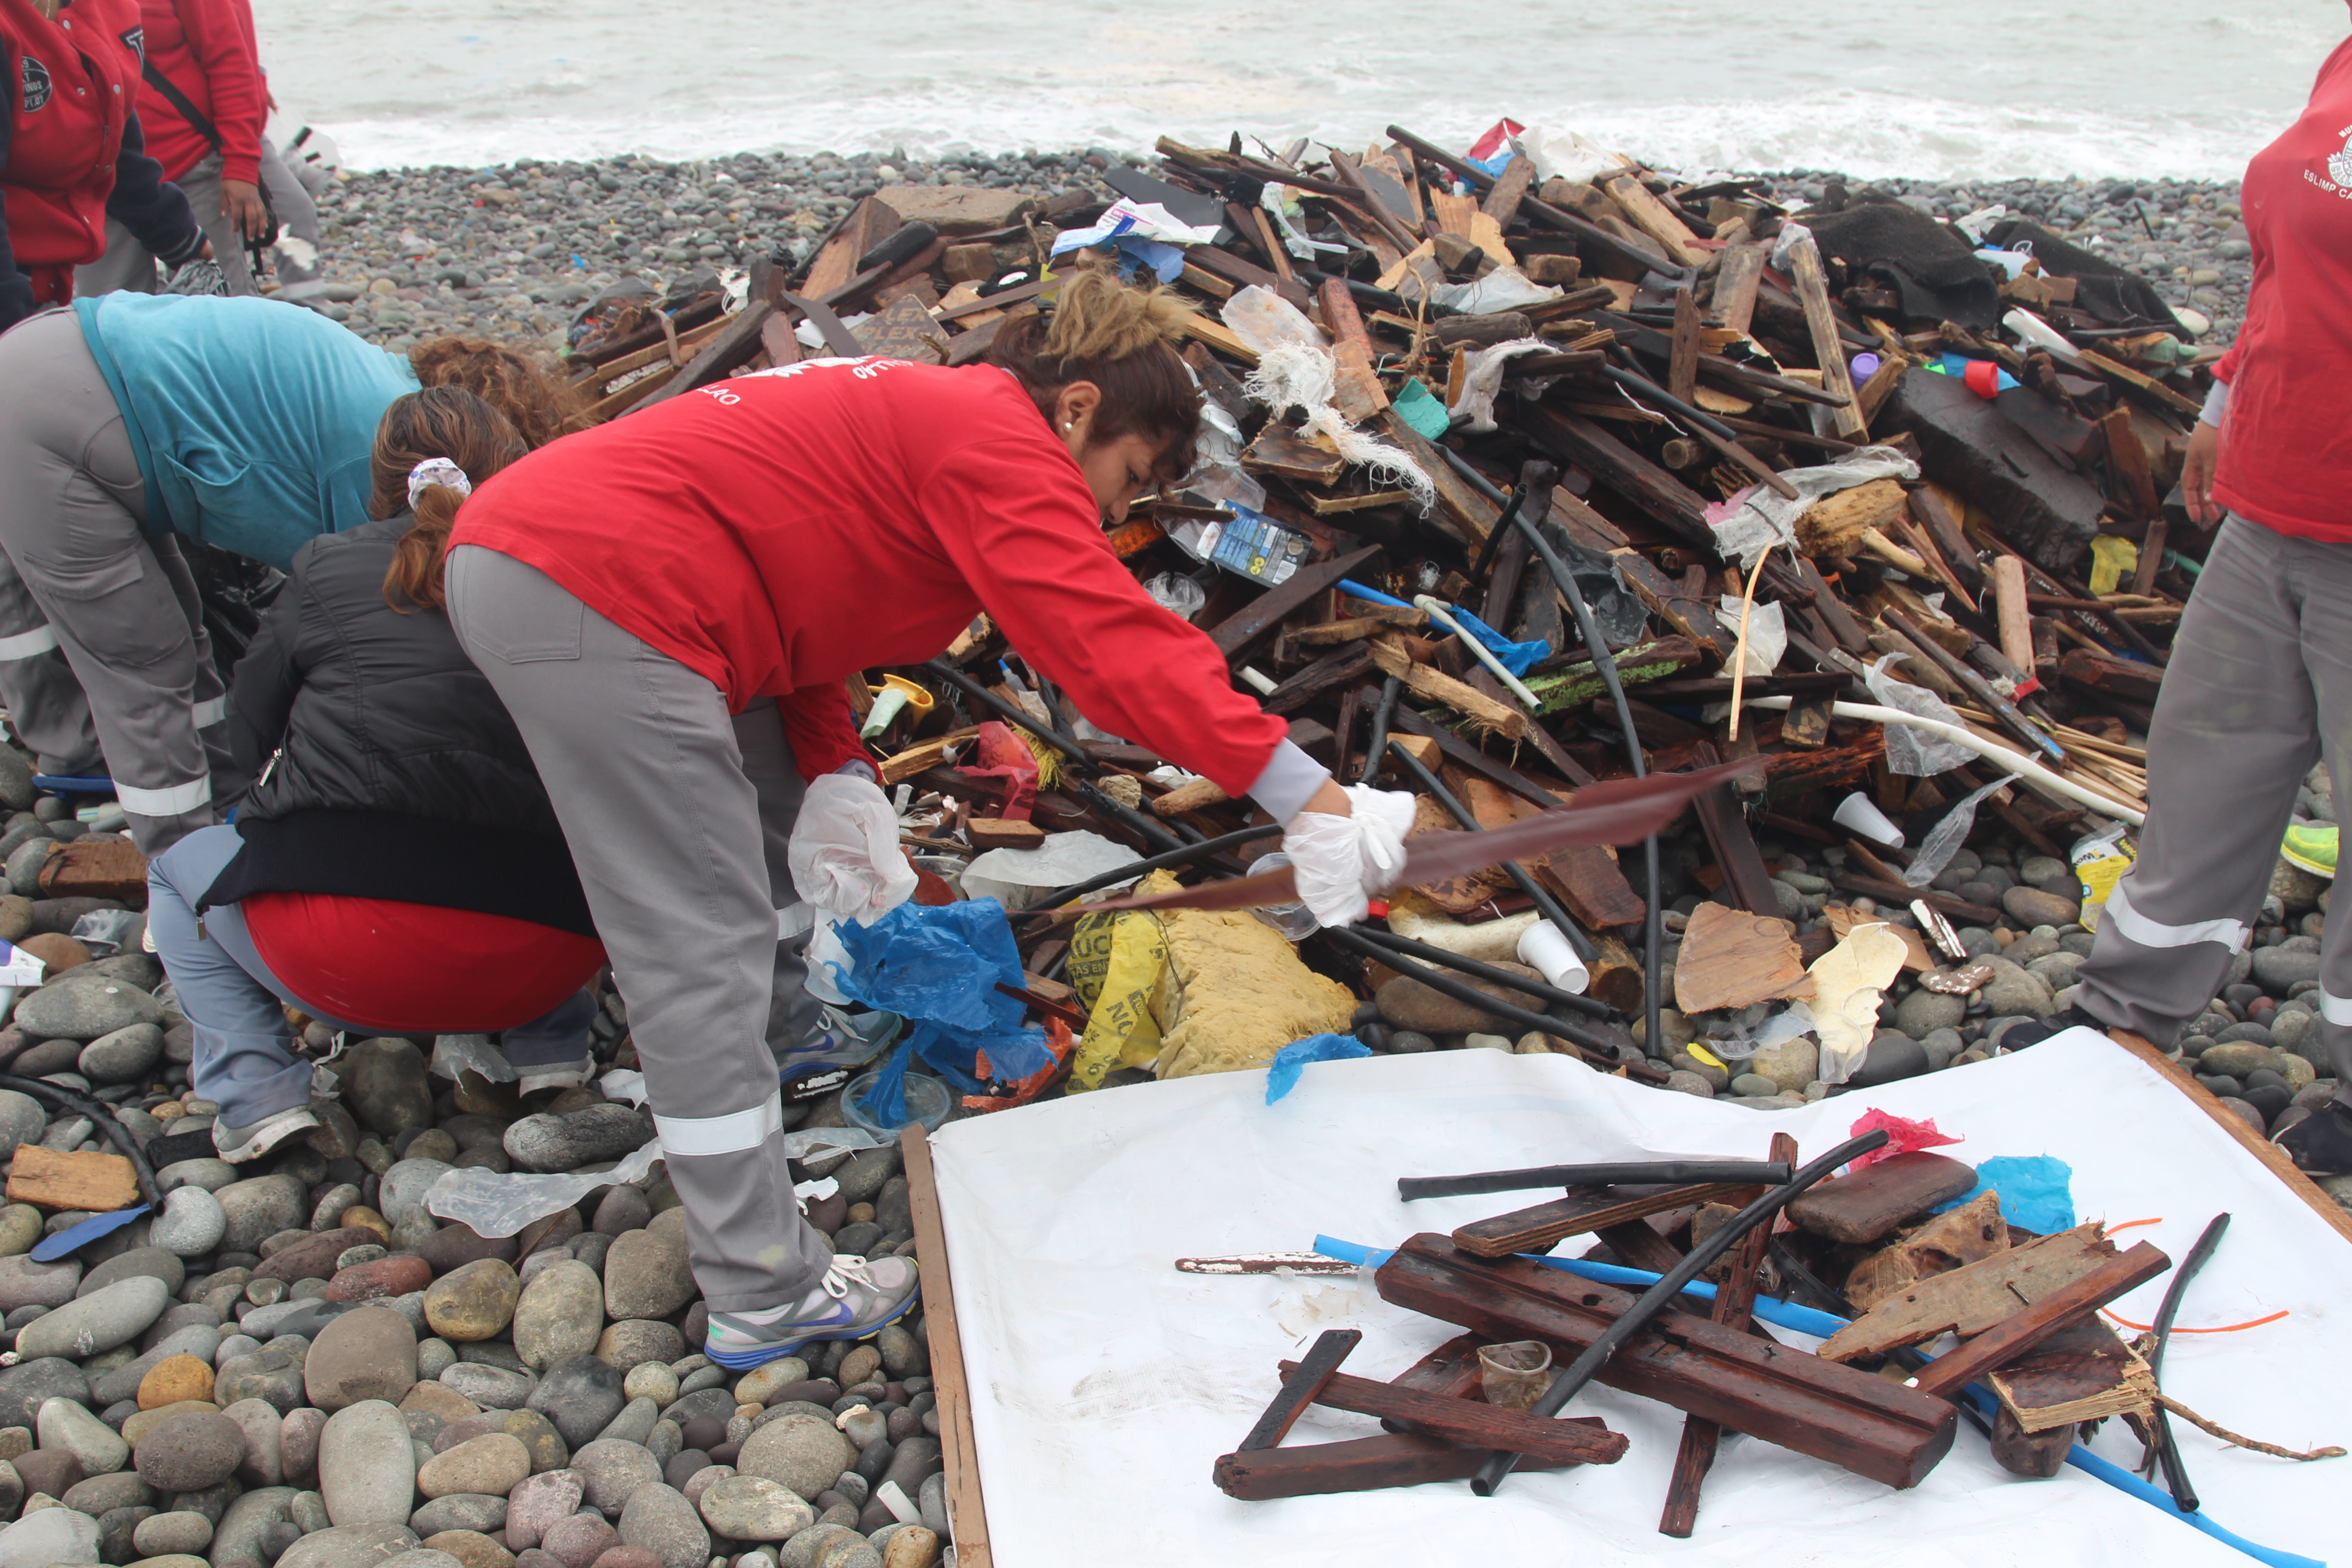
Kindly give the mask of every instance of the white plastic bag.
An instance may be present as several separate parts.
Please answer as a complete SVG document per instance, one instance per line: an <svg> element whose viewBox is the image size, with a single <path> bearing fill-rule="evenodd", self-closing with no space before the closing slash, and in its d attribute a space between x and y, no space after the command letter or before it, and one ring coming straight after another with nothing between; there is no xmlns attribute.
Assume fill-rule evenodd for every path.
<svg viewBox="0 0 2352 1568"><path fill-rule="evenodd" d="M1118 868L1143 858L1129 847L1089 831L1049 834L1036 849L993 849L972 858L962 879L966 892L972 898L996 898L1008 910L1024 909L1049 892Z"/></svg>
<svg viewBox="0 0 2352 1568"><path fill-rule="evenodd" d="M2014 773L1980 788L1963 798L1931 829L1901 876L1905 885L1914 888L1926 888L1950 865L1972 827L1978 806L1986 797L2024 776Z"/></svg>
<svg viewBox="0 0 2352 1568"><path fill-rule="evenodd" d="M1927 776L1946 772L1973 760L1977 753L1957 743L1906 725L1889 724L1883 726L1885 751L1890 771L1908 776ZM1890 664L1906 655L1887 654L1870 665L1865 682L1881 705L1959 727L1962 721L1949 706L1926 689L1897 681L1887 672Z"/></svg>

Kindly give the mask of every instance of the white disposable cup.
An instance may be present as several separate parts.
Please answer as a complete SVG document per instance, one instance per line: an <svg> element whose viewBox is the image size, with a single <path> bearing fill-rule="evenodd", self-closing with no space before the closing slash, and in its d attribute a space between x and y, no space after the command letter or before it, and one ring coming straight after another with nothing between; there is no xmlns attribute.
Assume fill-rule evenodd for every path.
<svg viewBox="0 0 2352 1568"><path fill-rule="evenodd" d="M1864 795L1859 792L1848 795L1833 813L1833 821L1865 838L1895 847L1905 847L1905 834Z"/></svg>
<svg viewBox="0 0 2352 1568"><path fill-rule="evenodd" d="M1538 921L1524 930L1516 947L1519 961L1538 970L1556 988L1581 994L1589 984L1590 972L1559 931L1549 923Z"/></svg>

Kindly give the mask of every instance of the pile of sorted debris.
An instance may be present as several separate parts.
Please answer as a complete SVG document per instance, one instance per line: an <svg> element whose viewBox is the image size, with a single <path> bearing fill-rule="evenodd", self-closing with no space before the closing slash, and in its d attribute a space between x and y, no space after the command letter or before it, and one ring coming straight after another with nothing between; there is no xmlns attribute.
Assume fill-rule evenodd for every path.
<svg viewBox="0 0 2352 1568"><path fill-rule="evenodd" d="M600 419L818 353L965 364L1079 264L1158 276L1200 306L1187 353L1209 409L1201 465L1184 488L1144 498L1108 540L1158 601L1209 632L1244 684L1336 773L1418 792L1425 828L1494 829L1607 780L1761 758L1644 851L1580 848L1404 890L1367 927L1318 932L1302 911L1017 918L1028 997L1074 1031L1055 1073L974 1099L989 1108L1149 1076L1265 1065L1286 1043L1339 1030L1377 1052L1474 1046L1568 1052L1647 1083L1777 1105L1985 1058L2012 1022L2056 1009L2145 807L2146 734L2172 634L2210 537L2186 515L2176 483L2215 351L2141 279L1995 206L1947 223L1892 198L1791 212L1739 178L1693 186L1580 143L1514 142L1508 122L1461 156L1395 127L1362 153L1160 144L1158 167L1108 169L1118 202L951 187L889 187L857 204L797 273L761 263L740 304L720 292L646 304L583 338L574 359ZM986 893L1038 910L1135 880L1233 877L1274 846L1277 825L1143 749L1097 730L983 618L940 661L852 680L852 694L936 900ZM2231 1035L2208 1079L2255 1129L2273 1132L2328 1089L2310 1011L2324 884L2284 867L2256 945L2189 1046Z"/></svg>

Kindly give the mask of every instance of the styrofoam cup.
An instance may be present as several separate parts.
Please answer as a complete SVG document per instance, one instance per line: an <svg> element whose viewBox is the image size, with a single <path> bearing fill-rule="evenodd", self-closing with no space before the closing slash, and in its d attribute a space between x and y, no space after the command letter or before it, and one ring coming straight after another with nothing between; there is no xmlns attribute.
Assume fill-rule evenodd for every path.
<svg viewBox="0 0 2352 1568"><path fill-rule="evenodd" d="M1878 843L1895 847L1905 847L1905 834L1864 794L1857 792L1848 795L1833 812L1833 820L1854 833Z"/></svg>
<svg viewBox="0 0 2352 1568"><path fill-rule="evenodd" d="M1516 949L1521 962L1539 971L1552 986L1575 994L1583 994L1590 983L1589 971L1562 933L1550 923L1539 921L1523 931Z"/></svg>

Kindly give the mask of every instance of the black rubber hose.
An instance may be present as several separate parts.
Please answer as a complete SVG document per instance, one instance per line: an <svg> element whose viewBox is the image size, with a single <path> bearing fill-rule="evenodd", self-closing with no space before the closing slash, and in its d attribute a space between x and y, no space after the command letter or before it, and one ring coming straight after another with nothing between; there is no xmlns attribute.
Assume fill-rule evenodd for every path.
<svg viewBox="0 0 2352 1568"><path fill-rule="evenodd" d="M2226 1211L2210 1221L2173 1276L2152 1327L2154 1341L2147 1361L2152 1376L2160 1383L2161 1368L2174 1321L2189 1283L2211 1258L2232 1218ZM2161 1405L2155 1406L2153 1423L2153 1456L2164 1471L2167 1486L2178 1505L2184 1513L2196 1513L2201 1505L2178 1448L2167 1412Z"/></svg>
<svg viewBox="0 0 2352 1568"><path fill-rule="evenodd" d="M1382 945L1540 999L1600 1019L1615 1017L1615 1010L1593 997L1567 991L1451 952L1444 948L1373 927L1360 928L1360 934Z"/></svg>
<svg viewBox="0 0 2352 1568"><path fill-rule="evenodd" d="M138 1188L147 1204L160 1205L161 1199L153 1171L127 1128L114 1117L111 1108L54 1083L11 1075L0 1075L0 1089L13 1090L47 1104L52 1110L60 1110L90 1118L98 1131L122 1152L132 1166Z"/></svg>
<svg viewBox="0 0 2352 1568"><path fill-rule="evenodd" d="M1533 521L1522 514L1514 520L1542 560L1570 607L1581 638L1610 698L1625 737L1630 766L1635 778L1646 777L1646 763L1612 656L1570 571ZM1663 1043L1660 1025L1663 930L1658 841L1654 835L1645 840L1644 1016L1644 1050L1657 1052ZM1503 498L1482 475L1449 449L1439 447L1451 465L1499 505Z"/></svg>
<svg viewBox="0 0 2352 1568"><path fill-rule="evenodd" d="M1192 863L1248 843L1280 834L1284 830L1279 824L1262 824L1126 864L1081 882L1055 890L1019 914L1025 916L1044 915L1074 899L1135 878L1152 870Z"/></svg>
<svg viewBox="0 0 2352 1568"><path fill-rule="evenodd" d="M1522 894L1530 899L1548 923L1559 931L1580 961L1589 964L1599 957L1599 949L1569 915L1565 909L1517 862L1504 861L1501 866ZM1475 834L1484 831L1475 817L1445 786L1440 778L1398 741L1391 739L1391 749L1419 784L1453 816L1465 831Z"/></svg>
<svg viewBox="0 0 2352 1568"><path fill-rule="evenodd" d="M1367 784L1380 772L1385 758L1391 723L1402 687L1401 679L1393 675L1385 679L1381 697L1374 710L1370 740L1364 765L1357 782Z"/></svg>
<svg viewBox="0 0 2352 1568"><path fill-rule="evenodd" d="M1618 1060L1614 1044L1578 1026L1549 1016L1501 1002L1443 971L1424 968L1352 930L1326 927L1320 934L1365 957L1378 960L1401 974L1418 981L1432 989L1529 1030L1538 1031L1566 1039L1588 1051L1600 1054L1612 1068Z"/></svg>
<svg viewBox="0 0 2352 1568"><path fill-rule="evenodd" d="M1801 1168L1786 1184L1774 1188L1748 1205L1653 1285L1559 1375L1529 1410L1533 1415L1553 1417L1582 1389L1623 1344L1640 1332L1691 1282L1759 1225L1766 1223L1790 1201L1850 1161L1889 1142L1882 1128L1846 1142ZM1482 1497L1492 1496L1520 1458L1517 1453L1493 1451L1472 1479L1473 1490Z"/></svg>

